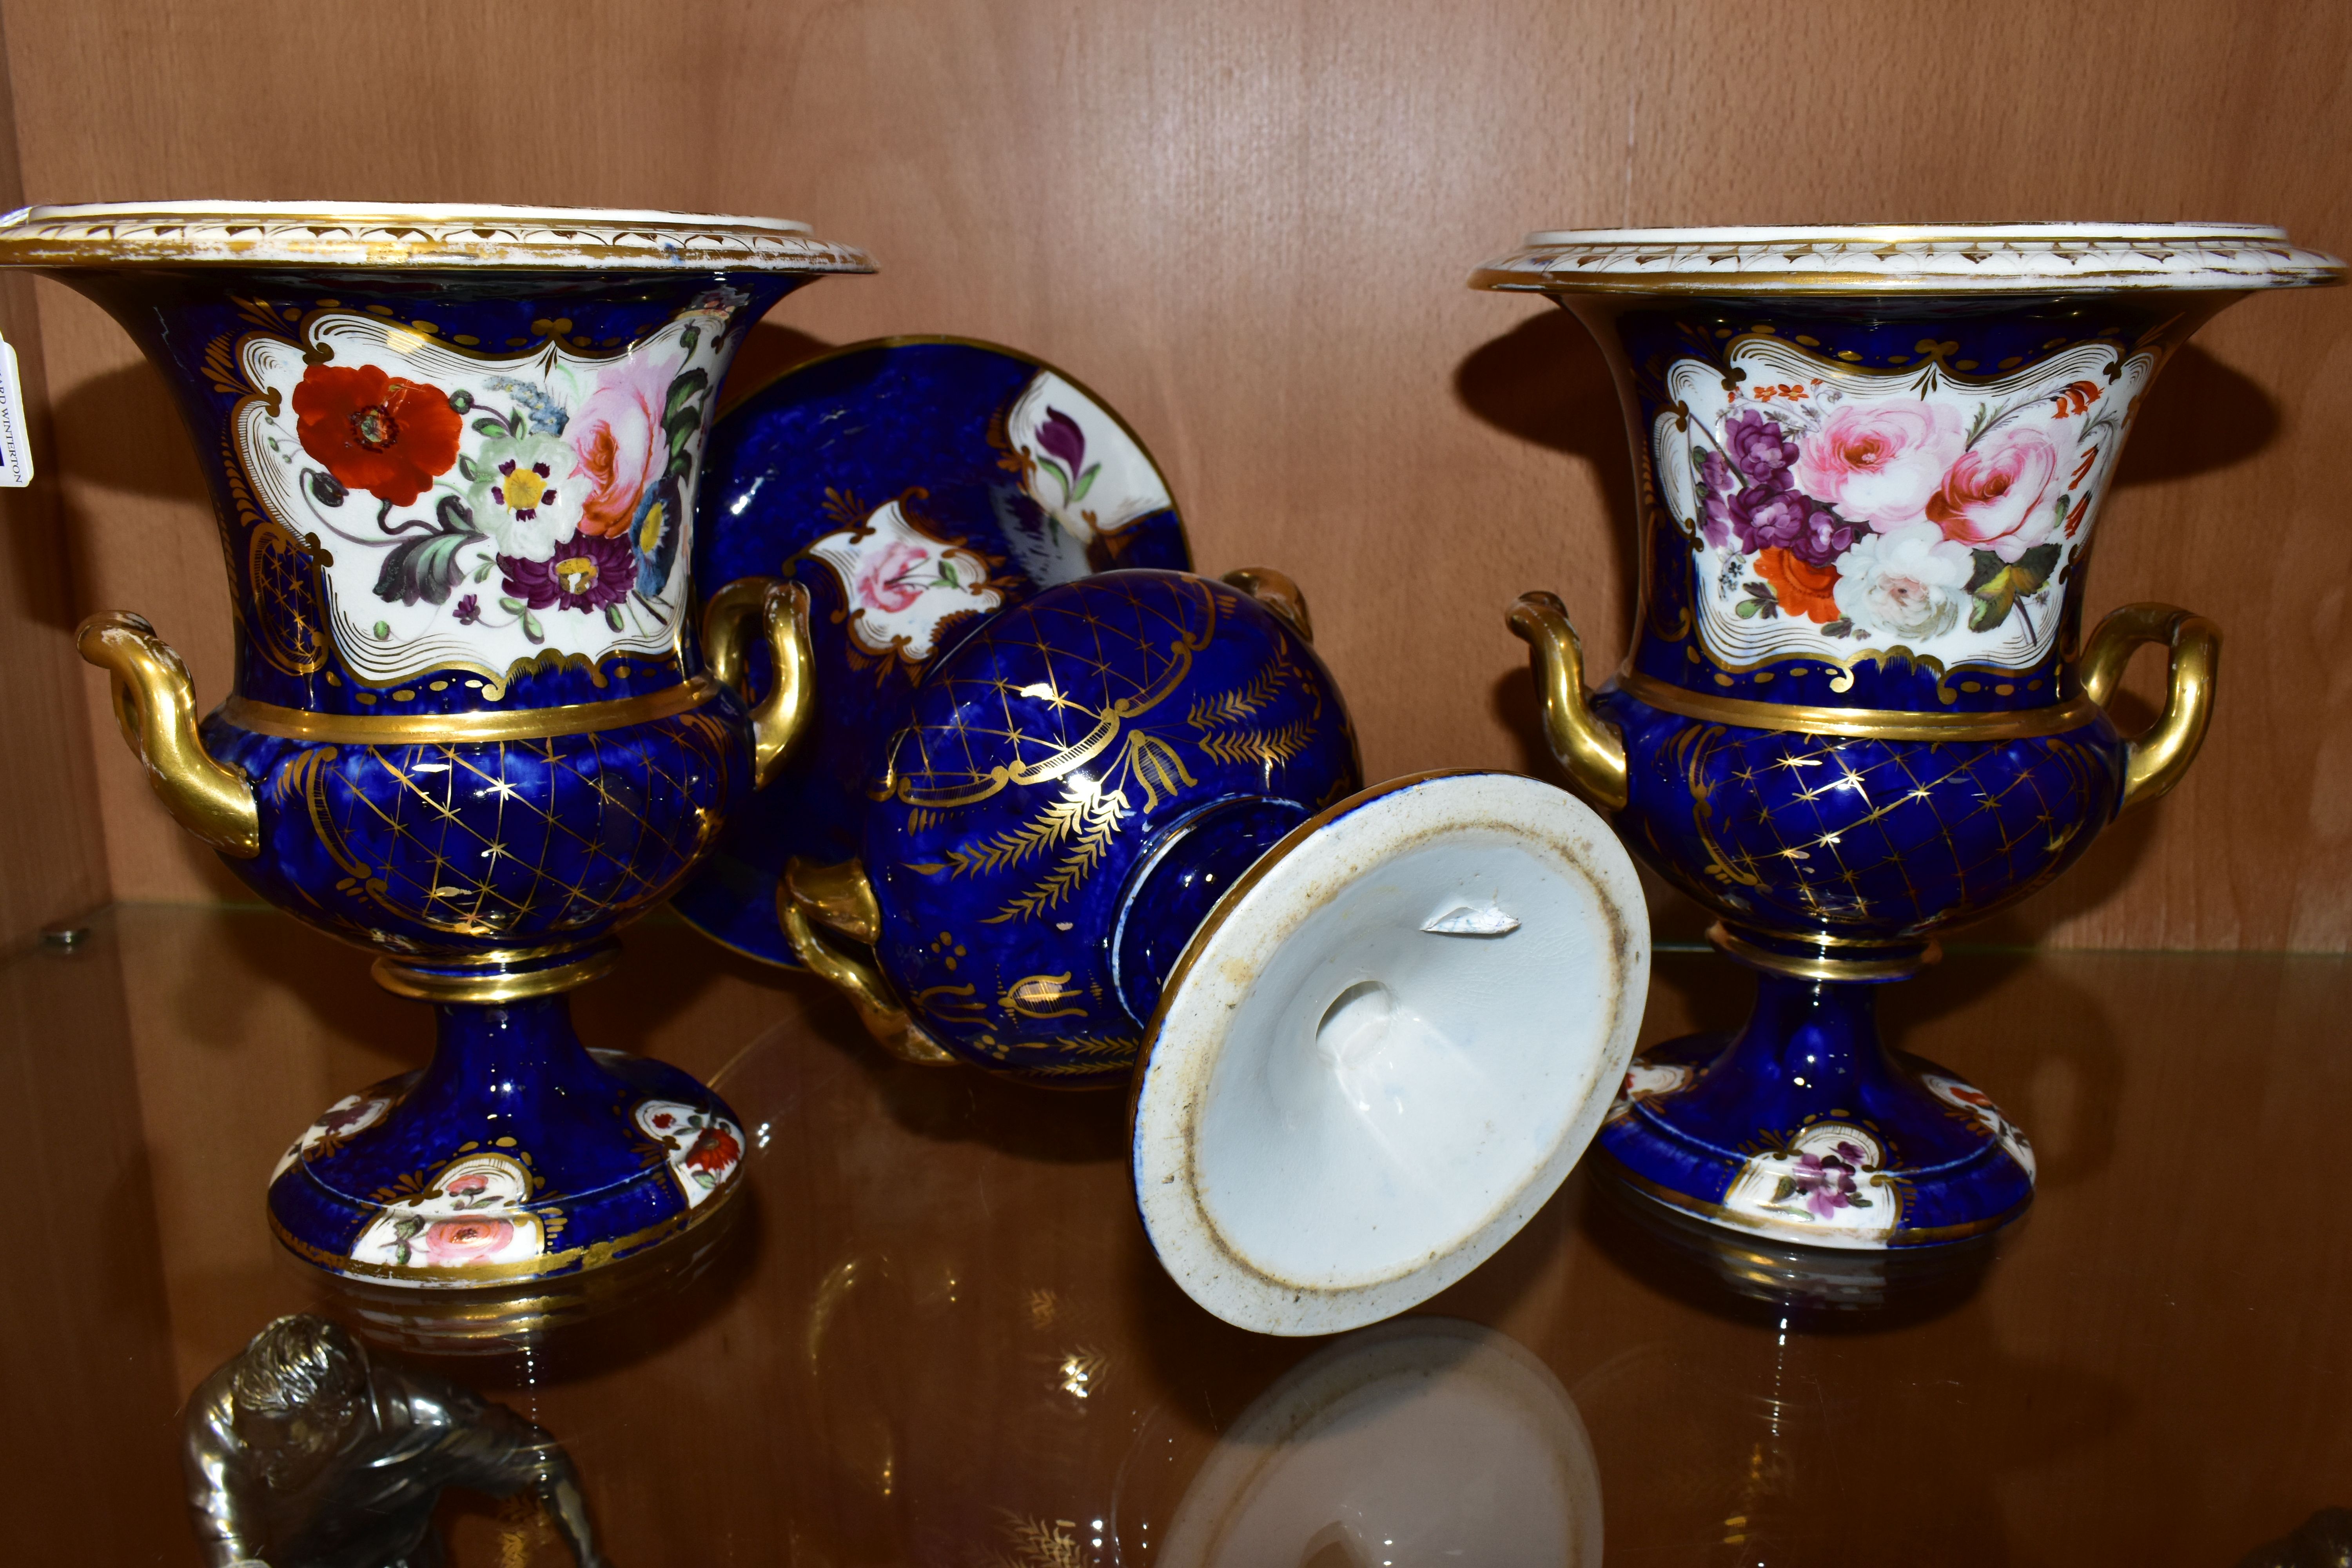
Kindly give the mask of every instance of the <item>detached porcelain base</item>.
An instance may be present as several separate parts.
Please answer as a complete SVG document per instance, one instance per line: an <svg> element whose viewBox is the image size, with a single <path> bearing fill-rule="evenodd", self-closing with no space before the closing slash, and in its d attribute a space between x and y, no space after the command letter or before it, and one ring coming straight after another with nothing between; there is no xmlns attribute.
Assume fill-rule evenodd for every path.
<svg viewBox="0 0 2352 1568"><path fill-rule="evenodd" d="M299 1258L339 1279L420 1298L499 1292L529 1300L656 1249L695 1245L742 1187L743 1129L725 1102L686 1073L657 1061L583 1047L570 1028L564 996L493 1006L444 1005L435 1060L424 1070L386 1080L337 1103L287 1151L272 1178L268 1202L274 1233ZM512 1312L488 1312L482 1321L511 1327Z"/></svg>
<svg viewBox="0 0 2352 1568"><path fill-rule="evenodd" d="M1222 1319L1261 1333L1321 1334L1354 1328L1414 1307L1473 1269L1526 1224L1587 1147L1630 1058L1645 997L1650 958L1646 910L1631 861L1599 816L1561 790L1517 775L1467 773L1403 781L1359 794L1299 827L1257 860L1200 926L1160 999L1137 1092L1132 1152L1139 1208L1158 1257L1192 1299Z"/></svg>
<svg viewBox="0 0 2352 1568"><path fill-rule="evenodd" d="M1990 1232L2021 1214L2032 1196L2035 1163L2029 1142L1981 1091L1936 1064L1885 1048L1873 1018L1874 986L1763 974L1756 1011L1739 1035L1696 1035L1652 1047L1634 1059L1598 1139L1622 1180L1641 1194L1719 1228L1801 1246L1856 1249L1906 1248L1959 1243Z"/></svg>

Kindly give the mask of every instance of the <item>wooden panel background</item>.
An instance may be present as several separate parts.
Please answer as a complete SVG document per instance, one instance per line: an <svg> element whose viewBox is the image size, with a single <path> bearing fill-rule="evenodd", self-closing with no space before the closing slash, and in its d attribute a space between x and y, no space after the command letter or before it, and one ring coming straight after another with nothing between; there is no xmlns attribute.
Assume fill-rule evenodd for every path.
<svg viewBox="0 0 2352 1568"><path fill-rule="evenodd" d="M1301 579L1377 776L1438 765L1539 766L1528 686L1501 611L1524 588L1559 589L1604 658L1622 648L1630 599L1627 452L1597 355L1569 320L1541 305L1465 291L1464 273L1530 226L2031 217L2271 220L2320 248L2352 249L2352 9L2336 1L2097 0L2040 5L1740 0L1212 0L1086 5L1030 0L323 4L319 0L5 0L22 188L39 201L200 196L556 203L786 214L875 251L882 277L824 282L784 303L752 351L761 363L881 332L959 331L1024 346L1091 383L1132 419L1169 470L1206 570L1265 561ZM2112 834L2072 876L1984 934L2085 946L2346 949L2352 932L2352 662L2345 659L2344 431L2352 426L2352 299L2337 291L2253 300L2221 318L2158 387L2105 522L2093 605L2166 597L2214 616L2231 635L2219 714L2204 758L2178 795ZM207 703L226 690L229 625L196 471L155 378L93 306L42 283L38 314L76 608L140 609L186 653ZM122 899L235 898L237 886L161 815L105 720L101 682L83 678L108 873ZM1662 927L1689 932L1695 911L1661 900ZM66 616L31 612L51 656Z"/></svg>
<svg viewBox="0 0 2352 1568"><path fill-rule="evenodd" d="M0 805L0 947L12 947L50 922L72 919L108 900L109 880L82 667L72 648L72 633L79 616L70 580L46 388L47 384L34 280L15 275L0 279L0 335L17 350L34 447L36 484L22 489L0 489L0 736L17 764L9 773L5 807ZM24 200L6 80L0 80L0 206L13 208ZM0 58L5 55L5 29L0 29Z"/></svg>

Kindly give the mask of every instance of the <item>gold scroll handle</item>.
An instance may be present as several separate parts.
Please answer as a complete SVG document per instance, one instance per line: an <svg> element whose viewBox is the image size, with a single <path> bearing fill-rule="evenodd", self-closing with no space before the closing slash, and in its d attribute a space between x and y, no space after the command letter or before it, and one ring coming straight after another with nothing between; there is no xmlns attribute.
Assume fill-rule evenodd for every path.
<svg viewBox="0 0 2352 1568"><path fill-rule="evenodd" d="M1508 613L1507 623L1512 632L1528 644L1549 746L1575 783L1607 810L1621 810L1628 804L1627 764L1621 733L1592 710L1585 684L1581 645L1560 598L1550 593L1534 592L1523 595Z"/></svg>
<svg viewBox="0 0 2352 1568"><path fill-rule="evenodd" d="M142 617L120 611L91 616L79 629L76 647L83 659L109 672L110 702L126 742L143 764L155 795L183 826L223 854L247 859L258 856L261 846L257 797L247 774L211 757L200 738L193 687L185 664Z"/></svg>
<svg viewBox="0 0 2352 1568"><path fill-rule="evenodd" d="M778 897L780 921L795 954L805 967L845 994L870 1036L899 1060L926 1065L952 1065L957 1059L914 1022L891 984L872 963L855 955L820 934L819 924L870 948L880 935L880 915L871 886L858 860L822 866L795 857L787 863Z"/></svg>
<svg viewBox="0 0 2352 1568"><path fill-rule="evenodd" d="M1289 626L1304 640L1311 644L1314 640L1311 620L1303 593L1287 574L1269 567L1244 567L1225 573L1220 581L1244 593Z"/></svg>
<svg viewBox="0 0 2352 1568"><path fill-rule="evenodd" d="M748 577L730 583L709 599L702 624L703 651L709 673L740 696L745 696L749 626L754 622L773 657L774 677L769 692L751 710L755 787L764 787L776 775L814 712L814 695L806 590L798 584L765 577Z"/></svg>
<svg viewBox="0 0 2352 1568"><path fill-rule="evenodd" d="M2162 796L2178 784L2200 751L2211 718L2221 638L2218 626L2202 616L2163 604L2136 603L2111 611L2094 630L2074 669L2084 693L2105 709L2135 649L2152 642L2168 648L2168 698L2162 714L2140 734L2127 738L2125 783L2116 815Z"/></svg>

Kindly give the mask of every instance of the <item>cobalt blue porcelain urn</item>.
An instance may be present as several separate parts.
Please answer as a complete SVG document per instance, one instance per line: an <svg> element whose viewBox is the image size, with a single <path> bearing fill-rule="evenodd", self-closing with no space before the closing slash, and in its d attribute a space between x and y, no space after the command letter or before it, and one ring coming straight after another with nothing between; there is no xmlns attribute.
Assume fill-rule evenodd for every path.
<svg viewBox="0 0 2352 1568"><path fill-rule="evenodd" d="M729 821L709 858L670 900L672 909L714 941L762 963L801 967L775 915L781 878L793 858L835 864L857 855L865 814L864 778L875 734L895 731L929 661L980 621L1047 586L1118 566L1190 569L1190 552L1165 480L1139 439L1107 404L1063 372L1010 348L961 338L896 337L841 347L730 400L711 429L694 568L698 582L717 586L748 575L778 574L808 591L813 679L821 696L806 735L773 784ZM753 649L750 689L765 689L766 661Z"/></svg>
<svg viewBox="0 0 2352 1568"><path fill-rule="evenodd" d="M1182 572L1128 569L1064 583L980 625L928 668L900 724L869 739L869 784L860 859L827 867L800 860L789 869L781 917L805 964L845 988L876 1036L900 1056L971 1064L1059 1088L1127 1086L1168 969L1206 911L1265 848L1361 784L1353 730L1329 675L1299 629L1297 591L1273 573L1236 574L1276 599ZM821 927L872 948L878 974Z"/></svg>
<svg viewBox="0 0 2352 1568"><path fill-rule="evenodd" d="M214 500L236 621L236 680L227 700L199 722L183 663L137 616L98 615L80 630L83 656L108 669L123 732L164 805L264 898L307 923L375 952L382 984L437 1007L438 1046L428 1068L339 1101L286 1151L268 1192L272 1228L291 1251L329 1274L415 1298L493 1290L530 1296L703 1228L740 1190L744 1131L712 1091L663 1063L583 1049L571 1027L568 992L613 967L613 930L659 903L704 856L726 818L781 762L807 710L805 600L797 588L757 580L731 585L696 617L689 560L702 448L718 385L745 332L782 294L816 275L872 270L865 257L785 222L631 212L176 204L27 209L0 222L0 264L40 269L98 300L170 383L194 441ZM753 647L785 673L754 711L735 695Z"/></svg>
<svg viewBox="0 0 2352 1568"><path fill-rule="evenodd" d="M1522 597L1509 623L1529 644L1551 748L1652 868L1718 916L1712 941L1759 975L1755 1011L1736 1035L1670 1041L1635 1058L1599 1141L1634 1191L1706 1222L1801 1244L1873 1250L1960 1242L2011 1221L2032 1197L2030 1142L1984 1093L1948 1070L1887 1047L1874 1020L1876 988L1932 961L1938 934L2025 898L2065 871L2109 822L2172 788L2202 743L2212 704L2221 634L2204 618L2158 604L2124 605L2081 635L2093 529L2140 402L2167 358L2217 310L2252 289L2340 282L2342 267L2270 229L2232 225L2023 226L1545 232L1474 275L1474 287L1549 294L1592 331L1612 365L1635 458L1640 602L1632 647L1616 677L1591 694L1565 605L1546 593ZM2145 733L2121 734L2105 706L2134 647L2151 642L2169 651L2168 703Z"/></svg>
<svg viewBox="0 0 2352 1568"><path fill-rule="evenodd" d="M1049 586L970 630L927 666L900 725L873 738L860 857L787 868L780 917L805 964L846 993L874 1036L903 1058L962 1063L1047 1087L1128 1089L1137 1204L1155 1254L1188 1296L1225 1321L1272 1334L1333 1333L1411 1309L1478 1265L1547 1202L1591 1139L1630 1059L1646 989L1648 924L1633 864L1594 812L1553 785L1501 773L1435 773L1360 790L1354 737L1336 687L1307 640L1304 601L1285 577L1259 569L1221 582L1168 570L1124 569Z"/></svg>

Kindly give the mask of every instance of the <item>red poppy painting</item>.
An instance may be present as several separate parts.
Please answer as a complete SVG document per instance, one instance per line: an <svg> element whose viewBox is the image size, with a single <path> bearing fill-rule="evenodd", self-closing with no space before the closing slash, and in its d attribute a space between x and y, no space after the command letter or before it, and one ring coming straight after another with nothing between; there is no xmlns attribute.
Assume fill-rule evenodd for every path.
<svg viewBox="0 0 2352 1568"><path fill-rule="evenodd" d="M362 489L395 505L409 505L457 461L463 420L446 394L434 386L388 375L378 367L311 365L293 391L292 401L301 447L347 489Z"/></svg>

